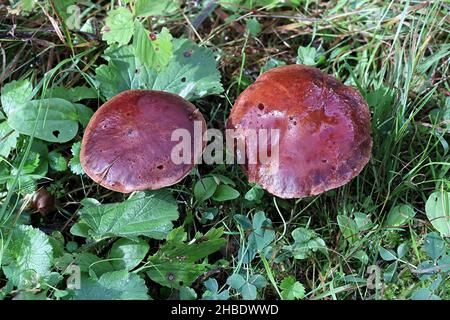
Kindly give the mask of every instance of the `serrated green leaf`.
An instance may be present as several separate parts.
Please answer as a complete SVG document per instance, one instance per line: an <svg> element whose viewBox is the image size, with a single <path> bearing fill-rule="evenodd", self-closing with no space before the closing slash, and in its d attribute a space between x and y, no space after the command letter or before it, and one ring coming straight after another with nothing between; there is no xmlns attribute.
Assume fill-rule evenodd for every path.
<svg viewBox="0 0 450 320"><path fill-rule="evenodd" d="M297 62L298 64L302 64L310 66L314 66L316 63L315 59L316 55L316 49L313 47L304 47L300 46L298 49L297 54Z"/></svg>
<svg viewBox="0 0 450 320"><path fill-rule="evenodd" d="M108 258L113 260L111 262L116 270L131 270L137 266L145 257L149 249L149 246L145 240L139 239L135 241L127 239L120 239L114 243L112 247Z"/></svg>
<svg viewBox="0 0 450 320"><path fill-rule="evenodd" d="M325 60L325 58L322 53L315 48L313 47L304 47L300 46L297 51L297 59L296 63L305 65L310 66L315 66Z"/></svg>
<svg viewBox="0 0 450 320"><path fill-rule="evenodd" d="M120 45L125 45L129 43L134 32L134 21L132 13L127 9L123 7L119 7L110 11L105 19L105 25L102 29L103 40L107 41L108 44L118 43Z"/></svg>
<svg viewBox="0 0 450 320"><path fill-rule="evenodd" d="M27 273L32 273L33 277L41 278L50 275L53 256L53 250L46 235L41 231L30 226L19 225L14 228L10 241L4 250L2 262L2 268L5 275L15 286L22 289L31 287L27 280L28 278ZM0 240L0 247L5 246L4 242Z"/></svg>
<svg viewBox="0 0 450 320"><path fill-rule="evenodd" d="M80 162L80 158L81 142L77 142L73 144L71 148L72 156L71 160L69 162L70 169L74 174L78 174L79 175L84 174L84 171L82 167Z"/></svg>
<svg viewBox="0 0 450 320"><path fill-rule="evenodd" d="M310 256L313 252L320 251L324 253L326 252L326 245L324 241L312 230L305 228L299 227L292 232L292 236L295 240L294 244L288 246L284 246L284 249L291 253L295 259L305 259Z"/></svg>
<svg viewBox="0 0 450 320"><path fill-rule="evenodd" d="M305 293L305 289L303 285L299 282L292 276L287 276L289 277L284 278L280 285L281 290L281 295L284 300L291 300L300 299L304 298Z"/></svg>
<svg viewBox="0 0 450 320"><path fill-rule="evenodd" d="M188 243L184 242L186 235L182 227L173 230L168 236L166 241L160 248L158 252L149 258L149 269L147 273L152 280L164 286L175 288L179 288L184 285L188 286L198 277L204 272L208 270L209 266L206 262L200 263L195 263L201 260L220 249L225 243L225 239L222 238L223 233L223 229L211 229L204 235L196 233L195 240Z"/></svg>
<svg viewBox="0 0 450 320"><path fill-rule="evenodd" d="M220 81L220 74L216 68L217 63L210 49L198 46L189 40L185 39L173 39L174 53L167 66L164 70L158 73L154 70L147 67L135 56L133 47L129 46L125 46L120 48L113 47L106 51L105 59L109 60L109 64L100 66L96 70L97 79L99 83L102 94L108 99L123 91L130 89L149 89L165 91L177 94L188 100L193 100L211 94L216 94L223 91Z"/></svg>
<svg viewBox="0 0 450 320"><path fill-rule="evenodd" d="M19 170L20 164L23 158L24 152L22 151L18 152L19 156L14 159L11 174L6 180L8 190L12 190L15 179L18 175L18 183L16 186L17 190L15 191L23 195L33 193L36 189L36 181L46 176L48 169L48 152L47 145L41 141L36 139L33 143L27 157L21 170Z"/></svg>
<svg viewBox="0 0 450 320"><path fill-rule="evenodd" d="M76 134L78 130L78 116L75 108L72 103L62 99L56 98L44 99L31 101L25 104L20 105L11 110L8 117L8 124L20 133L31 136L36 126L35 137L46 141L62 143L71 140Z"/></svg>
<svg viewBox="0 0 450 320"><path fill-rule="evenodd" d="M173 226L171 221L178 219L177 203L168 190L159 190L150 192L138 192L124 202L98 205L92 205L83 207L79 212L80 216L80 222L86 224L89 228L89 236L98 241L105 238L121 236L121 237L134 238L141 236L151 237L157 239L161 239L165 238Z"/></svg>
<svg viewBox="0 0 450 320"><path fill-rule="evenodd" d="M82 274L80 286L80 289L76 290L74 300L148 300L149 298L147 292L148 290L143 279L139 276L137 274L129 273L125 270L119 271L109 272L102 275L98 280L89 278L87 274Z"/></svg>
<svg viewBox="0 0 450 320"><path fill-rule="evenodd" d="M68 164L67 165L67 160L63 157L61 153L57 151L53 151L48 154L50 168L51 168L56 171L61 172L67 170Z"/></svg>
<svg viewBox="0 0 450 320"><path fill-rule="evenodd" d="M2 104L2 107L7 116L9 117L9 113L16 108L25 104L32 99L32 94L33 88L31 82L28 80L21 80L17 81L13 81L3 86L0 99Z"/></svg>
<svg viewBox="0 0 450 320"><path fill-rule="evenodd" d="M159 34L154 33L150 37L150 32L146 30L142 23L137 21L135 24L136 32L133 41L134 52L137 58L147 67L153 68L157 71L163 70L169 62L173 54L172 36L167 28L163 28Z"/></svg>

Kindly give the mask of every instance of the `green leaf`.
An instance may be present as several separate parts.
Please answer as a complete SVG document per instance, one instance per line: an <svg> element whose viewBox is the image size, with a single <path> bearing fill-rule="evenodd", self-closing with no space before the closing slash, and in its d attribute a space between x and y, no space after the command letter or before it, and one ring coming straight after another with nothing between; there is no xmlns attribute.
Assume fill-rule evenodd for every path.
<svg viewBox="0 0 450 320"><path fill-rule="evenodd" d="M191 287L183 286L185 287L181 287L179 291L179 296L180 300L193 300L197 299L197 294L194 289L190 288Z"/></svg>
<svg viewBox="0 0 450 320"><path fill-rule="evenodd" d="M434 260L438 259L440 257L445 254L445 242L440 236L438 233L433 232L428 234L427 233L423 246L424 251L428 254L428 256Z"/></svg>
<svg viewBox="0 0 450 320"><path fill-rule="evenodd" d="M409 246L407 242L403 242L405 243L400 244L397 249L397 256L400 260L401 259L405 256L409 249Z"/></svg>
<svg viewBox="0 0 450 320"><path fill-rule="evenodd" d="M304 47L300 46L297 51L297 59L296 63L299 64L303 64L309 66L315 66L325 60L325 58L322 53L317 50L316 48L312 47Z"/></svg>
<svg viewBox="0 0 450 320"><path fill-rule="evenodd" d="M52 151L51 153L50 151L48 155L49 159L49 164L52 169L59 172L63 172L63 171L67 170L68 165L67 164L67 160L62 155L62 154L57 151Z"/></svg>
<svg viewBox="0 0 450 320"><path fill-rule="evenodd" d="M281 290L281 295L284 300L291 300L300 299L304 298L305 294L305 289L303 285L299 282L292 276L287 276L289 277L284 278L280 285Z"/></svg>
<svg viewBox="0 0 450 320"><path fill-rule="evenodd" d="M78 130L78 116L75 108L72 103L62 99L55 98L31 101L16 107L10 113L8 119L8 124L20 133L31 136L36 126L35 137L50 142L57 142L62 143L71 140L76 134Z"/></svg>
<svg viewBox="0 0 450 320"><path fill-rule="evenodd" d="M204 235L197 233L193 241L185 242L187 237L182 227L175 229L168 235L167 240L154 255L149 258L149 267L151 267L147 272L148 276L154 281L164 286L170 287L178 289L184 285L188 286L203 273L207 271L209 266L206 262L196 263L196 262L205 258L211 254L219 250L226 242L222 237L223 233L223 229L211 229Z"/></svg>
<svg viewBox="0 0 450 320"><path fill-rule="evenodd" d="M80 286L80 289L76 290L74 300L148 300L147 288L143 279L139 276L137 274L129 273L125 270L120 271L109 272L102 275L98 280L89 278L86 274L82 274Z"/></svg>
<svg viewBox="0 0 450 320"><path fill-rule="evenodd" d="M257 19L256 18L246 19L246 27L248 31L249 31L251 35L256 36L261 32L261 26Z"/></svg>
<svg viewBox="0 0 450 320"><path fill-rule="evenodd" d="M337 221L340 229L345 239L346 240L350 243L352 243L357 240L358 228L356 222L347 216L342 215L338 215L337 217Z"/></svg>
<svg viewBox="0 0 450 320"><path fill-rule="evenodd" d="M250 190L245 194L245 199L249 201L254 201L258 203L264 195L264 191L259 184L254 184Z"/></svg>
<svg viewBox="0 0 450 320"><path fill-rule="evenodd" d="M246 282L246 280L239 274L234 274L227 278L227 280L226 283L234 289L239 290Z"/></svg>
<svg viewBox="0 0 450 320"><path fill-rule="evenodd" d="M150 34L145 28L141 22L136 21L135 25L136 31L133 41L134 52L136 56L145 66L153 68L158 71L164 69L167 65L173 54L172 36L167 28L163 28L159 34L154 33Z"/></svg>
<svg viewBox="0 0 450 320"><path fill-rule="evenodd" d="M114 271L114 269L110 261L106 260L103 260L95 255L88 252L84 252L74 256L76 264L80 267L80 271L95 275L96 278L106 273Z"/></svg>
<svg viewBox="0 0 450 320"><path fill-rule="evenodd" d="M109 60L108 65L102 65L96 69L96 74L102 94L108 99L123 91L130 89L149 89L165 91L177 94L186 99L191 100L211 94L216 94L223 91L220 81L220 74L216 68L217 63L211 50L203 47L198 46L189 40L185 39L174 39L173 43L174 47L174 53L167 66L164 70L158 73L154 70L147 67L135 56L133 47L129 46L118 48L111 47L106 53L105 59Z"/></svg>
<svg viewBox="0 0 450 320"><path fill-rule="evenodd" d="M21 80L17 81L13 81L3 86L1 93L1 101L3 109L7 116L9 117L9 113L13 111L16 108L25 104L31 100L33 88L31 82L28 80Z"/></svg>
<svg viewBox="0 0 450 320"><path fill-rule="evenodd" d="M66 22L67 27L71 30L79 30L81 26L81 10L79 6L75 5L71 5L66 10L69 16L68 17L65 22Z"/></svg>
<svg viewBox="0 0 450 320"><path fill-rule="evenodd" d="M175 13L179 9L180 5L180 1L176 0L161 0L155 1L141 0L137 0L135 4L135 15L139 17L158 16L167 16Z"/></svg>
<svg viewBox="0 0 450 320"><path fill-rule="evenodd" d="M369 262L369 258L367 254L364 250L358 250L353 256L357 259L363 264L367 264Z"/></svg>
<svg viewBox="0 0 450 320"><path fill-rule="evenodd" d="M68 8L73 5L78 1L75 0L54 0L53 2L56 10L61 18L65 21L67 20L69 16L67 10L68 12Z"/></svg>
<svg viewBox="0 0 450 320"><path fill-rule="evenodd" d="M202 202L212 197L218 186L214 178L212 177L206 177L196 182L195 186L194 187L194 195L197 201Z"/></svg>
<svg viewBox="0 0 450 320"><path fill-rule="evenodd" d="M86 128L90 120L94 113L92 109L84 105L78 103L74 103L73 106L75 107L80 124L82 124L83 128Z"/></svg>
<svg viewBox="0 0 450 320"><path fill-rule="evenodd" d="M406 223L415 216L415 214L414 210L411 205L407 204L401 204L403 205L398 205L392 208L390 211L386 221L386 225L390 227L393 227L400 226Z"/></svg>
<svg viewBox="0 0 450 320"><path fill-rule="evenodd" d="M388 282L392 282L393 281L396 274L397 269L398 265L398 261L397 260L393 262L384 270L383 275L384 281Z"/></svg>
<svg viewBox="0 0 450 320"><path fill-rule="evenodd" d="M0 123L0 156L7 158L10 154L11 150L15 148L17 143L17 138L19 137L19 133L9 126L7 122L5 121L4 121Z"/></svg>
<svg viewBox="0 0 450 320"><path fill-rule="evenodd" d="M75 174L79 175L84 174L84 171L82 167L80 162L80 158L81 142L77 142L73 144L71 148L72 158L69 162L70 170Z"/></svg>
<svg viewBox="0 0 450 320"><path fill-rule="evenodd" d="M27 280L30 273L33 277L42 278L49 275L51 270L53 255L53 250L48 238L43 232L30 226L19 225L14 228L12 233L11 240L5 248L4 239L0 238L0 247L4 249L2 263L3 272L8 279L16 286L22 289L31 287Z"/></svg>
<svg viewBox="0 0 450 320"><path fill-rule="evenodd" d="M241 290L242 298L245 300L255 300L257 296L257 288L253 285L247 282L242 286Z"/></svg>
<svg viewBox="0 0 450 320"><path fill-rule="evenodd" d="M310 256L314 252L318 251L326 252L326 245L324 241L312 230L303 227L299 227L292 232L292 236L295 240L294 244L288 246L284 246L284 249L288 251L292 254L295 259L305 259Z"/></svg>
<svg viewBox="0 0 450 320"><path fill-rule="evenodd" d="M220 292L219 291L217 280L213 278L210 278L204 282L204 285L206 289L202 297L202 300L228 300L229 298L229 292L228 290L224 290Z"/></svg>
<svg viewBox="0 0 450 320"><path fill-rule="evenodd" d="M7 179L7 189L11 191L16 177L19 176L16 188L18 188L17 192L23 195L34 192L36 188L36 181L46 176L48 169L48 152L46 144L39 140L34 140L29 153L21 170L18 169L25 153L23 148L19 153L18 151L19 156L14 159L11 174Z"/></svg>
<svg viewBox="0 0 450 320"><path fill-rule="evenodd" d="M373 224L370 219L370 216L364 213L360 212L356 212L352 215L354 215L354 220L357 226L358 231L366 231L372 228L373 226Z"/></svg>
<svg viewBox="0 0 450 320"><path fill-rule="evenodd" d="M297 64L302 64L310 66L314 66L316 64L315 59L316 53L316 49L313 47L304 47L300 46L298 49L297 54Z"/></svg>
<svg viewBox="0 0 450 320"><path fill-rule="evenodd" d="M107 238L120 236L133 239L139 236L145 236L157 239L161 239L165 238L174 225L170 222L178 218L177 204L172 195L166 190L159 190L150 192L138 192L124 202L98 205L91 205L83 207L79 212L81 218L78 223L85 223L89 228L88 235L97 241Z"/></svg>
<svg viewBox="0 0 450 320"><path fill-rule="evenodd" d="M44 98L59 98L67 100L74 103L85 99L97 99L98 95L97 91L93 88L84 86L79 86L70 88L60 87L54 87L48 90Z"/></svg>
<svg viewBox="0 0 450 320"><path fill-rule="evenodd" d="M254 215L252 223L253 231L249 237L249 243L251 246L255 246L257 251L261 252L272 243L275 239L275 232L272 227L272 223L270 219L266 218L265 213L261 211L259 211Z"/></svg>
<svg viewBox="0 0 450 320"><path fill-rule="evenodd" d="M410 299L413 300L440 300L442 299L427 288L420 288L412 294Z"/></svg>
<svg viewBox="0 0 450 320"><path fill-rule="evenodd" d="M263 67L262 67L260 72L262 73L274 68L277 67L282 66L287 64L283 61L273 58L269 58Z"/></svg>
<svg viewBox="0 0 450 320"><path fill-rule="evenodd" d="M108 258L113 260L111 262L116 270L131 270L137 266L145 257L149 249L149 245L144 240L140 239L136 241L131 240L127 239L120 239L114 243L112 247Z"/></svg>
<svg viewBox="0 0 450 320"><path fill-rule="evenodd" d="M392 261L397 260L397 257L394 251L388 249L382 248L384 247L379 247L379 251L380 255L381 256L383 260L388 261Z"/></svg>
<svg viewBox="0 0 450 320"><path fill-rule="evenodd" d="M231 187L227 185L219 185L214 193L212 197L213 200L220 202L231 200L238 198L240 194L238 191Z"/></svg>
<svg viewBox="0 0 450 320"><path fill-rule="evenodd" d="M255 287L260 289L265 287L267 285L267 281L264 276L263 276L259 274L256 274L251 276L248 282L254 285Z"/></svg>
<svg viewBox="0 0 450 320"><path fill-rule="evenodd" d="M118 43L120 45L125 45L129 43L134 32L134 21L132 13L127 9L123 7L119 7L110 11L105 19L105 23L106 25L102 28L103 40L107 41L108 44Z"/></svg>
<svg viewBox="0 0 450 320"><path fill-rule="evenodd" d="M425 206L425 211L427 216L431 223L434 227L441 235L446 237L450 237L450 192L442 191L437 191L432 193L428 199Z"/></svg>

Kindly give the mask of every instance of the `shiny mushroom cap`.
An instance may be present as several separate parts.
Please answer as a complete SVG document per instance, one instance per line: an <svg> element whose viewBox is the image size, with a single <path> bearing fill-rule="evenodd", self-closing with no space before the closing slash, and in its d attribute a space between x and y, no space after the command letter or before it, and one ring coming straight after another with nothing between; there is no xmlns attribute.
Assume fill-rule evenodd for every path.
<svg viewBox="0 0 450 320"><path fill-rule="evenodd" d="M250 182L256 182L269 192L282 198L300 198L319 194L328 190L342 186L358 175L369 160L372 146L370 113L367 105L357 90L341 83L331 76L322 73L319 69L301 65L289 65L272 69L258 77L255 83L248 87L238 98L227 122L227 128L238 129L279 129L279 153L278 166L271 161L263 163L259 160L252 164L247 161L243 166ZM245 141L246 159L251 149L244 130L239 138Z"/></svg>
<svg viewBox="0 0 450 320"><path fill-rule="evenodd" d="M185 177L194 166L194 160L201 156L202 148L194 149L192 141L191 146L192 161L189 163L175 164L171 159L172 148L180 142L171 140L172 132L176 129L186 129L193 138L194 131L194 121L200 121L202 133L206 130L206 124L203 117L193 104L174 94L160 91L146 90L128 90L117 95L101 106L92 117L86 129L82 142L80 157L80 162L86 174L96 182L108 189L125 193L140 190L150 190L157 189L175 184Z"/></svg>

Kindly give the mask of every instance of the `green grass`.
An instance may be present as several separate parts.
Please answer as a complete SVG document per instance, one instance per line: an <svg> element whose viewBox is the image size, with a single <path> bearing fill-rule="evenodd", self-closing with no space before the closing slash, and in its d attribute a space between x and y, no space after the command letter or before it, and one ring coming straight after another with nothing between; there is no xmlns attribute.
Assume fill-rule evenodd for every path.
<svg viewBox="0 0 450 320"><path fill-rule="evenodd" d="M314 47L323 58L317 67L347 84L357 87L369 103L372 115L373 152L371 160L362 173L349 184L321 195L303 199L283 200L265 193L260 202L246 201L244 196L251 188L239 166L198 166L190 176L170 188L179 205L180 217L175 224L184 226L190 240L197 231L205 233L212 228L224 227L228 247L238 243L243 249L248 242L248 231L238 226L232 215L239 214L251 217L263 210L272 223L276 239L272 244L272 253L266 257L259 255L249 264L234 256L215 254L209 257L210 263L216 263L211 277L217 279L220 288L227 289L226 278L241 271L245 275L262 274L269 283L258 291L258 299L278 299L281 294L281 281L292 275L306 288L305 299L409 299L419 288L426 288L440 275L444 280L432 292L443 299L449 299L449 272L435 273L428 279L419 279L417 272L421 263L429 259L423 248L426 236L436 231L427 218L424 205L432 192L450 189L449 116L450 109L449 66L450 55L448 14L450 6L444 1L333 1L326 3L304 0L298 7L286 5L256 5L250 8L244 4L219 6L213 11L186 4L183 10L169 17L148 21L156 31L165 25L175 37L190 36L193 40L213 49L220 58L219 64L224 90L222 94L203 98L195 102L205 116L208 126L222 129L235 99L259 74L270 58L290 64L296 62L298 46ZM76 32L62 25L63 43L42 10L49 5L43 1L29 16L15 16L16 28L11 32L12 16L0 7L0 34L2 69L1 86L16 79L32 79L37 93L43 96L52 87L58 85L96 87L94 68L105 62L100 57L106 46L99 34L93 34L84 44L76 43ZM128 196L111 192L98 186L87 177L66 171L38 180L36 188L45 187L57 198L57 212L50 217L41 217L26 206L26 192L20 194L18 180L8 189L0 183L0 261L11 236L11 216L16 222L23 218L46 232L59 231L66 241L76 241L79 245L78 252L92 252L105 261L112 242L86 243L69 232L84 198L94 198L103 203L124 201ZM193 193L194 185L201 178L211 174L220 174L230 178L241 195L239 199L220 203L209 200L198 204ZM305 226L326 242L326 250L311 252L306 259L283 258L284 246L293 244L292 231ZM367 287L367 266L376 265L386 277L392 264L380 256L380 247L395 250L403 243L409 246L406 254L398 260L395 275L390 279L382 279L384 287L376 289ZM15 159L22 159L18 171L22 171L33 140L21 135L17 148L0 163L0 173L4 173ZM414 218L395 228L386 225L386 218L393 207L403 204L411 205L416 214ZM338 225L338 216L352 218L362 212L374 224L347 239L344 232L351 225ZM80 5L83 17L95 17L101 23L111 4ZM157 285L143 275L152 297L164 299L177 292ZM62 144L48 144L50 150L57 149L67 158L71 158L71 143L81 140L82 130L72 141ZM246 18L258 18L262 32L254 37L245 28ZM213 219L201 222L202 214L211 206L219 209ZM186 23L186 17L192 21L203 14L207 15L202 24L192 31L193 26ZM191 285L201 297L205 278L196 281ZM7 286L6 278L0 271L0 289ZM90 101L88 106L95 110L102 101ZM56 291L53 287L44 293L53 299ZM232 289L230 297L240 299L241 295ZM163 242L150 240L150 244L157 245ZM446 239L447 255L450 248ZM363 251L367 257L360 260ZM226 20L224 15L234 16Z"/></svg>

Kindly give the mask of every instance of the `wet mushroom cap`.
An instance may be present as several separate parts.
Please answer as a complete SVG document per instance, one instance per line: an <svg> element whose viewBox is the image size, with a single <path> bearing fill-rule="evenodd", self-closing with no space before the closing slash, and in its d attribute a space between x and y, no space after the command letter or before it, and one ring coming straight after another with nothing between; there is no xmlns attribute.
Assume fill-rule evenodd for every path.
<svg viewBox="0 0 450 320"><path fill-rule="evenodd" d="M344 85L331 76L322 73L319 69L301 65L289 65L272 69L258 77L255 83L250 86L238 97L227 122L227 129L241 129L237 138L245 142L245 162L243 166L250 182L255 182L271 193L282 198L298 198L316 195L328 190L342 186L358 175L369 160L372 146L370 113L367 104L356 89ZM256 162L249 163L249 154L255 150L251 143L247 132L243 129L279 129L279 152L278 167L275 162L276 158L264 162L258 157ZM269 156L272 156L270 152L271 135L269 131ZM258 151L261 146L257 143Z"/></svg>
<svg viewBox="0 0 450 320"><path fill-rule="evenodd" d="M172 148L180 143L180 141L171 141L172 132L177 129L184 129L194 138L195 120L202 135L206 128L206 124L202 115L193 104L174 94L160 91L146 90L128 90L115 96L104 104L95 112L88 125L84 134L80 154L80 162L86 174L96 182L108 189L125 193L140 190L152 190L175 184L185 177L194 166L194 160L199 159L204 148L204 144L199 148L194 148L194 139L188 142L191 146L191 161L187 163L175 164L171 159Z"/></svg>

